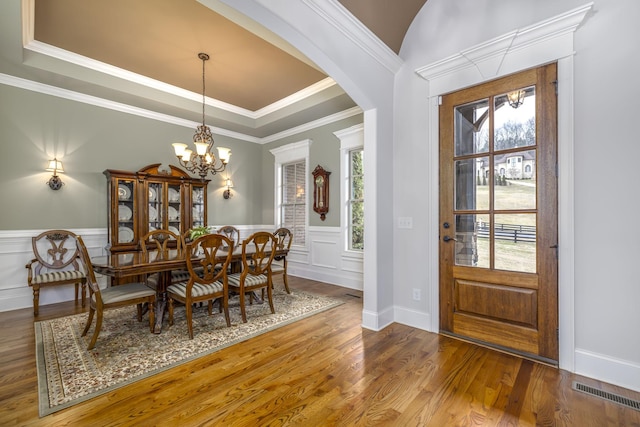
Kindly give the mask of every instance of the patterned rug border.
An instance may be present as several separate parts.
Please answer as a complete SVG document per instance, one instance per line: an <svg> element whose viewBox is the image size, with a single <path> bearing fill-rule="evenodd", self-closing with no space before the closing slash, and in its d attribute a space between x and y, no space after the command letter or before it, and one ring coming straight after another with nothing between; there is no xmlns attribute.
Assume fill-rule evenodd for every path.
<svg viewBox="0 0 640 427"><path fill-rule="evenodd" d="M110 385L67 402L53 406L49 406L49 394L45 358L42 325L65 318L86 317L89 313L81 313L57 318L34 322L35 335L37 379L38 385L39 416L43 417L91 399L109 392L155 375L197 359L211 354L252 338L331 309L345 303L334 298L314 294L310 292L296 290L290 295L294 297L298 294L325 300L326 305L319 307L250 333L240 336L196 354L184 358L180 360L122 381L122 382ZM91 328L87 337L89 338L94 328ZM97 346L101 342L99 336ZM186 335L186 328L183 333Z"/></svg>

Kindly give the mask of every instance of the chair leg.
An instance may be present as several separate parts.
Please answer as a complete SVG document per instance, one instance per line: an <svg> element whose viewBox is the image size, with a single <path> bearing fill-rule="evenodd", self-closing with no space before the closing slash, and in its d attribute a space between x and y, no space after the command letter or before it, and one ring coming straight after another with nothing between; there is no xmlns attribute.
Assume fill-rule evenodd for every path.
<svg viewBox="0 0 640 427"><path fill-rule="evenodd" d="M220 299L220 311L224 310L227 327L230 327L231 325L229 312L228 295L226 294L221 298Z"/></svg>
<svg viewBox="0 0 640 427"><path fill-rule="evenodd" d="M141 322L142 320L142 305L141 303L136 305L137 309L137 318L138 322Z"/></svg>
<svg viewBox="0 0 640 427"><path fill-rule="evenodd" d="M185 303L187 324L188 328L189 338L193 340L193 335L192 314L192 306L190 302L186 302L188 303Z"/></svg>
<svg viewBox="0 0 640 427"><path fill-rule="evenodd" d="M95 330L91 340L87 349L89 350L93 349L97 340L98 336L100 332L103 316L103 314L100 310L97 314Z"/></svg>
<svg viewBox="0 0 640 427"><path fill-rule="evenodd" d="M272 295L273 293L271 284L268 284L267 289L267 293L270 307L272 315L273 314L275 314L275 312Z"/></svg>
<svg viewBox="0 0 640 427"><path fill-rule="evenodd" d="M290 294L291 293L289 287L287 278L287 274L285 270L282 275L284 284L285 285L285 289L288 294Z"/></svg>
<svg viewBox="0 0 640 427"><path fill-rule="evenodd" d="M81 336L85 336L87 333L89 329L92 322L94 316L95 310L92 306L90 309L90 311L88 317L87 322Z"/></svg>
<svg viewBox="0 0 640 427"><path fill-rule="evenodd" d="M247 322L245 305L245 294L244 290L242 290L239 295L241 312L242 316L243 323L245 323Z"/></svg>
<svg viewBox="0 0 640 427"><path fill-rule="evenodd" d="M38 285L32 285L33 287L33 300L34 312L34 316L37 316L39 313L39 298L40 286Z"/></svg>
<svg viewBox="0 0 640 427"><path fill-rule="evenodd" d="M79 283L75 282L77 283L74 283L75 293L74 292L75 298L75 302L76 306L78 304L79 288Z"/></svg>
<svg viewBox="0 0 640 427"><path fill-rule="evenodd" d="M83 281L81 284L81 288L82 292L81 297L82 302L82 306L84 309L86 302L86 297L85 299L86 291L86 282Z"/></svg>

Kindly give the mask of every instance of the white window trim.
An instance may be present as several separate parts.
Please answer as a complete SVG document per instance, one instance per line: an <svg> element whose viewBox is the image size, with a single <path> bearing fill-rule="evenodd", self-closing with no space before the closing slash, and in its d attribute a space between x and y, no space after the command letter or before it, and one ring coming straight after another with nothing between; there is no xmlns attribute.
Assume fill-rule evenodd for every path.
<svg viewBox="0 0 640 427"><path fill-rule="evenodd" d="M349 236L348 232L349 222L349 191L350 169L349 155L351 151L355 149L364 148L364 127L362 123L348 128L334 132L334 134L340 141L340 170L342 178L340 182L341 218L341 237L343 256L354 258L363 258L365 251L349 250Z"/></svg>
<svg viewBox="0 0 640 427"><path fill-rule="evenodd" d="M282 199L282 165L289 164L301 160L305 161L305 196L305 245L299 245L293 244L292 247L296 246L301 249L308 249L309 231L309 157L310 145L314 142L310 139L306 139L295 143L288 144L269 150L275 157L274 165L275 169L274 174L275 179L274 206L274 220L276 228L281 227L281 222L280 215Z"/></svg>

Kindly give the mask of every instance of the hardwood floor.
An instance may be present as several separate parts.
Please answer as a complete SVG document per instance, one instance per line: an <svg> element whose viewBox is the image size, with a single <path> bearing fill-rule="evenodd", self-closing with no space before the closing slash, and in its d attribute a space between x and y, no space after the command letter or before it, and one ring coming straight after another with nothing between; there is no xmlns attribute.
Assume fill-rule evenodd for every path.
<svg viewBox="0 0 640 427"><path fill-rule="evenodd" d="M275 426L280 425L328 426L378 425L386 426L640 426L640 412L571 389L572 380L640 401L640 394L454 339L394 323L378 333L361 328L362 301L360 292L312 281L291 277L289 286L339 298L346 304L276 330L42 418L38 417L37 379L35 366L33 314L30 308L0 314L0 425L84 426L153 425ZM40 307L39 319L61 316L83 310L71 302Z"/></svg>

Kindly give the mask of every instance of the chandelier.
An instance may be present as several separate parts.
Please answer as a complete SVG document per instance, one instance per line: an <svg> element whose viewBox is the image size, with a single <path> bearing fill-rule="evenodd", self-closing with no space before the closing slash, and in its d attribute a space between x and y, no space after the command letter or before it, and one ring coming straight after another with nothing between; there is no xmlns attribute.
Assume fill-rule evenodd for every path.
<svg viewBox="0 0 640 427"><path fill-rule="evenodd" d="M209 55L205 53L199 53L198 58L202 60L202 124L198 126L193 137L193 141L196 148L195 152L187 148L187 144L181 143L173 143L175 154L181 165L191 173L197 173L203 181L208 173L214 174L224 171L231 155L230 149L223 147L218 147L218 159L213 152L213 146L214 142L211 130L205 123L205 61L209 60Z"/></svg>

